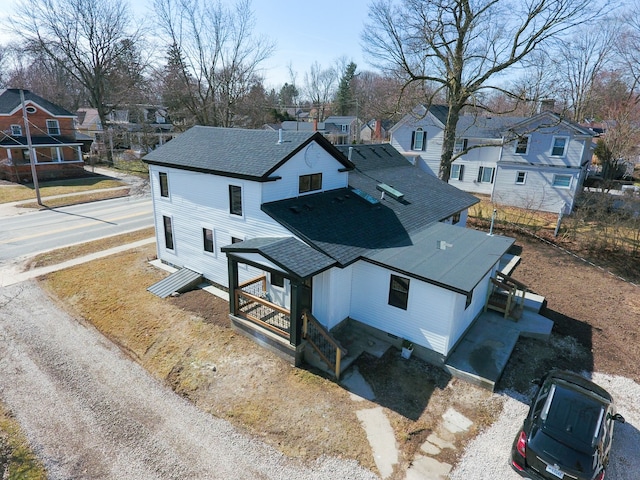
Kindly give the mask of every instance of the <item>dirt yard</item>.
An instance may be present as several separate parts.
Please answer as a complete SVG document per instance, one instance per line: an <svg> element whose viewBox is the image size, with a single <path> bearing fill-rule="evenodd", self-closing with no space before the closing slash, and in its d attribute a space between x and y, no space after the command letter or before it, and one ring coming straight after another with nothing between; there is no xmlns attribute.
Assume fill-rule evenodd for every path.
<svg viewBox="0 0 640 480"><path fill-rule="evenodd" d="M296 369L232 330L229 325L227 303L201 290L161 301L147 293L145 288L165 274L147 264L154 253L152 245L46 276L42 283L74 313L94 325L160 379L208 413L227 420L291 456L311 461L324 455L355 459L365 467L376 470L366 436L355 414L358 409L382 406L391 421L401 454L391 479L400 479L429 435L439 431L443 413L451 406L474 422L473 428L453 439L457 449L443 449L436 459L454 464L467 441L493 422L503 405L495 395L450 377L442 371L415 359L404 361L395 349L380 359L363 355L356 365L376 394L375 402L354 402L346 390L315 370ZM640 383L638 334L640 313L640 288L625 282L562 251L538 241L519 237L516 244L523 259L513 276L547 299L545 314L557 323L550 343L521 339L498 387L527 392L532 378L538 377L551 367L590 370L629 377Z"/></svg>

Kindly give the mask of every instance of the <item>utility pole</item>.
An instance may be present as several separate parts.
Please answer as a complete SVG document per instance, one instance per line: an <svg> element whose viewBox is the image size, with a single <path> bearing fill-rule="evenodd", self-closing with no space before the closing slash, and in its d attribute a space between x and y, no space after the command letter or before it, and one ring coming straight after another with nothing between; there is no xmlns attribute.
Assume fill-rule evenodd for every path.
<svg viewBox="0 0 640 480"><path fill-rule="evenodd" d="M31 172L37 199L37 204L42 206L42 203L40 194L36 168L35 163L36 158L32 143L30 132L28 116L25 103L24 90L20 89L20 93L23 115L23 119L25 127L25 131L27 142L30 160Z"/></svg>

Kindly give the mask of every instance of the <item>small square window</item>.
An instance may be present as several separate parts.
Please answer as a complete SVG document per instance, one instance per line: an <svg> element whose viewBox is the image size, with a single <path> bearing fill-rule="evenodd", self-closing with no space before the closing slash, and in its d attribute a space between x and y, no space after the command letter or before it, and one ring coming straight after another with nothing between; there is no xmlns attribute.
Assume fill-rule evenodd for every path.
<svg viewBox="0 0 640 480"><path fill-rule="evenodd" d="M22 126L17 124L13 124L15 125L11 125L11 135L14 136L22 136Z"/></svg>
<svg viewBox="0 0 640 480"><path fill-rule="evenodd" d="M565 188L569 188L571 185L571 180L572 176L570 175L554 175L553 182L553 186L556 187Z"/></svg>
<svg viewBox="0 0 640 480"><path fill-rule="evenodd" d="M168 176L166 172L159 172L160 193L161 197L169 197L169 195Z"/></svg>
<svg viewBox="0 0 640 480"><path fill-rule="evenodd" d="M163 216L164 231L165 239L165 247L170 250L174 250L174 242L172 225L172 221L171 217L167 216Z"/></svg>
<svg viewBox="0 0 640 480"><path fill-rule="evenodd" d="M516 143L515 149L515 153L519 155L522 155L527 154L528 150L529 140L529 136L521 136L523 137L519 137Z"/></svg>
<svg viewBox="0 0 640 480"><path fill-rule="evenodd" d="M233 237L233 235L231 238L231 242L232 244L241 243L243 240L237 237Z"/></svg>
<svg viewBox="0 0 640 480"><path fill-rule="evenodd" d="M569 140L565 137L554 137L552 146L551 155L552 156L560 157L564 157L566 152L567 140Z"/></svg>
<svg viewBox="0 0 640 480"><path fill-rule="evenodd" d="M242 190L240 186L234 185L229 185L229 195L230 213L234 215L243 216L242 203Z"/></svg>
<svg viewBox="0 0 640 480"><path fill-rule="evenodd" d="M518 171L516 175L516 179L515 183L518 184L525 184L526 178L526 172L520 171Z"/></svg>
<svg viewBox="0 0 640 480"><path fill-rule="evenodd" d="M391 274L388 304L398 308L406 310L408 305L408 296L410 279Z"/></svg>
<svg viewBox="0 0 640 480"><path fill-rule="evenodd" d="M213 253L214 252L214 248L213 229L203 228L203 247L205 252Z"/></svg>
<svg viewBox="0 0 640 480"><path fill-rule="evenodd" d="M322 173L315 173L317 174L301 175L299 178L299 193L305 193L313 191L317 191L322 189Z"/></svg>
<svg viewBox="0 0 640 480"><path fill-rule="evenodd" d="M277 287L284 288L284 283L285 277L281 273L275 272L271 272L270 277L270 284L273 286Z"/></svg>
<svg viewBox="0 0 640 480"><path fill-rule="evenodd" d="M58 120L46 120L47 131L48 135L60 135L60 131L59 124Z"/></svg>
<svg viewBox="0 0 640 480"><path fill-rule="evenodd" d="M451 179L462 181L463 180L464 166L465 165L456 164L452 164L451 169Z"/></svg>

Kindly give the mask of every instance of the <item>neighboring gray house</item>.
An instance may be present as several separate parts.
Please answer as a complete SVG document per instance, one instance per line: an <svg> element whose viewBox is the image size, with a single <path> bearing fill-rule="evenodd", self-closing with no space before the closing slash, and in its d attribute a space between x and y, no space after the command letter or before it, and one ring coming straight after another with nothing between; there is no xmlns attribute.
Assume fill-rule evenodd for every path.
<svg viewBox="0 0 640 480"><path fill-rule="evenodd" d="M456 144L449 183L465 191L489 195L495 203L543 211L569 213L573 208L576 196L581 190L592 155L592 132L584 127L569 121L550 111L546 111L531 117L502 117L462 116L456 130ZM391 129L391 143L413 163L433 175L438 175L447 107L435 105L428 108L419 105L412 113L407 115Z"/></svg>
<svg viewBox="0 0 640 480"><path fill-rule="evenodd" d="M359 122L357 116L331 116L325 119L323 134L335 145L344 145L348 144L359 143Z"/></svg>
<svg viewBox="0 0 640 480"><path fill-rule="evenodd" d="M479 200L410 165L390 144L335 147L320 133L194 127L143 158L149 164L159 260L200 276L229 292L231 321L234 327L298 364L306 346L322 335L330 339L332 330L349 318L399 345L404 338L415 345L417 355L439 364L443 362L483 310L499 261L515 240L465 228L467 209ZM340 347L324 354L339 364ZM331 349L332 341L326 339L324 348Z"/></svg>

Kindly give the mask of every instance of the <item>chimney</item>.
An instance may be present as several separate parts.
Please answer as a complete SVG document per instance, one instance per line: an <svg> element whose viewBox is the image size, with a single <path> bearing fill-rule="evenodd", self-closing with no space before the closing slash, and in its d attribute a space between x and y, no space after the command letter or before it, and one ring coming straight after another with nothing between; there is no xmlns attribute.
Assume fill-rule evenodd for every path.
<svg viewBox="0 0 640 480"><path fill-rule="evenodd" d="M316 131L318 130L318 122L317 117L315 120L314 118L313 125L313 130Z"/></svg>
<svg viewBox="0 0 640 480"><path fill-rule="evenodd" d="M375 125L374 138L377 140L381 140L382 138L382 131L381 133L382 128L381 124L381 120L377 119L375 121Z"/></svg>
<svg viewBox="0 0 640 480"><path fill-rule="evenodd" d="M539 109L539 113L545 112L548 111L553 112L554 110L555 104L555 100L553 99L542 99L541 101L540 99Z"/></svg>

